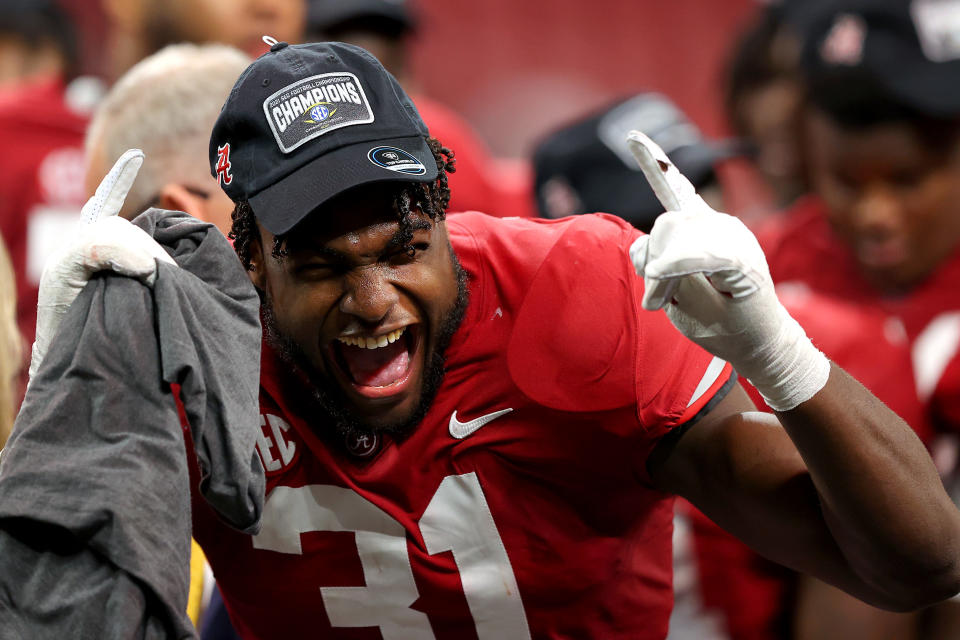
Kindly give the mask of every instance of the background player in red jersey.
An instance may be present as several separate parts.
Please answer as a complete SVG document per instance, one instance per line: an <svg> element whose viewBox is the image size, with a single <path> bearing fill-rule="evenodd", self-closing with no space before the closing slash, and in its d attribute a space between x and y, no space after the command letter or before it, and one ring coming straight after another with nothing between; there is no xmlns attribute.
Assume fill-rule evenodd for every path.
<svg viewBox="0 0 960 640"><path fill-rule="evenodd" d="M20 330L28 342L32 340L36 321L37 288L44 262L56 245L57 234L74 222L84 200L82 185L83 166L82 139L88 116L88 106L66 89L75 72L76 44L73 29L66 14L51 0L32 2L6 0L0 3L0 96L0 137L4 141L0 149L0 229L9 250L16 280L18 305L17 318ZM18 407L21 393L17 392L14 405Z"/></svg>
<svg viewBox="0 0 960 640"><path fill-rule="evenodd" d="M910 344L915 378L900 381L915 387L934 426L954 442L960 430L960 298L957 286L960 266L960 93L955 79L960 71L959 2L846 1L811 4L806 8L802 65L808 93L804 110L807 161L815 195L798 204L780 228L761 235L775 282L798 283L814 291L868 307L869 312L901 318ZM956 617L942 626L934 614L960 610L955 603L928 613L926 623L870 609L825 586L809 581L800 595L806 614L801 613L800 632L806 637L845 637L855 634L847 627L822 628L820 620L837 618L849 620L858 637L907 637L918 632L921 624L956 628ZM891 371L887 375L896 380L903 372Z"/></svg>
<svg viewBox="0 0 960 640"><path fill-rule="evenodd" d="M539 145L534 155L535 181L541 214L549 218L602 210L620 216L647 233L663 210L624 142L630 129L640 129L665 150L711 208L724 211L723 194L714 176L717 165L737 151L731 144L706 142L676 106L660 94L645 92L555 131ZM760 640L786 637L793 622L793 596L797 574L759 556L683 500L677 500L674 527L674 610L671 617L669 639L708 638L724 632L734 640ZM912 365L905 333L896 318L797 286L777 288L778 298L818 348L865 386L910 425L925 444L929 444L932 434L913 385L903 383L912 380ZM757 407L764 408L763 399L750 384L744 385Z"/></svg>
<svg viewBox="0 0 960 640"><path fill-rule="evenodd" d="M252 538L232 532L203 508L195 509L195 532L207 551L234 620L245 638L329 635L346 638L664 637L670 606L670 494L680 494L769 557L816 575L880 606L911 609L953 594L960 585L960 515L946 496L926 452L909 427L815 349L778 302L759 245L740 222L709 209L665 157L657 157L679 209L660 217L650 237L609 216L585 216L550 222L501 220L475 213L445 219L447 153L428 133L405 93L368 53L345 44L276 45L243 74L214 128L210 149L211 169L237 204L233 233L238 253L262 294L266 340L261 381L262 438L257 445L269 480L262 531ZM758 413L734 381L731 365L752 381L781 420Z"/></svg>

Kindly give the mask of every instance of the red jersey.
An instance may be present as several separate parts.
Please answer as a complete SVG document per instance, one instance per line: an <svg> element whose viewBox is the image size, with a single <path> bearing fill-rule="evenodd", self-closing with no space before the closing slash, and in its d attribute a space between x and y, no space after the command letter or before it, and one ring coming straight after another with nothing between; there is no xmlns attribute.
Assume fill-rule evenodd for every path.
<svg viewBox="0 0 960 640"><path fill-rule="evenodd" d="M19 85L0 91L0 137L3 141L0 154L0 231L9 249L17 281L18 309L18 324L28 344L33 341L36 321L37 288L44 263L51 250L64 241L64 230L76 224L84 198L83 186L84 174L83 141L87 118L71 109L65 101L65 89L60 79L50 78L30 84Z"/></svg>
<svg viewBox="0 0 960 640"><path fill-rule="evenodd" d="M960 247L929 276L908 293L900 296L887 296L873 288L860 274L850 249L833 233L826 217L825 207L818 199L810 198L801 202L782 223L760 234L759 238L765 249L773 278L778 284L801 283L816 292L864 307L868 313L881 314L899 319L904 327L910 347L913 375L914 391L925 405L930 419L936 427L960 430L960 293ZM903 370L892 370L901 375Z"/></svg>
<svg viewBox="0 0 960 640"><path fill-rule="evenodd" d="M671 606L671 541L673 498L652 488L645 468L648 454L663 435L707 409L734 383L732 368L679 335L664 314L641 311L642 283L627 259L627 249L640 232L610 216L579 216L558 221L502 219L469 212L447 218L451 242L469 278L470 300L466 315L447 352L447 375L425 419L401 441L380 434L333 446L297 376L265 347L261 391L262 435L258 447L269 479L261 534L250 538L221 525L204 504L195 503L195 535L207 554L238 632L245 638L333 637L355 639L664 638Z"/></svg>

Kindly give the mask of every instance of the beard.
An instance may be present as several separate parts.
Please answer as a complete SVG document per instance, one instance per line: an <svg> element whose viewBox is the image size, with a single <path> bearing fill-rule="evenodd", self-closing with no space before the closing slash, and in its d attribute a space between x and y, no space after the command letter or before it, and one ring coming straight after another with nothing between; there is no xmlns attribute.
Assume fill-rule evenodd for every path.
<svg viewBox="0 0 960 640"><path fill-rule="evenodd" d="M425 359L422 388L419 403L409 418L396 424L375 426L365 421L351 409L347 396L333 379L317 370L304 351L292 337L284 334L278 329L271 298L265 293L261 305L261 317L264 333L268 343L278 354L282 360L301 374L307 381L308 390L315 401L321 414L320 420L310 420L314 423L324 423L340 436L340 441L358 438L371 433L388 433L396 439L401 439L410 433L422 420L428 411L440 387L446 371L445 365L446 351L464 316L469 300L467 285L467 276L451 247L450 252L452 264L457 281L457 295L453 308L444 315L438 327L435 345Z"/></svg>

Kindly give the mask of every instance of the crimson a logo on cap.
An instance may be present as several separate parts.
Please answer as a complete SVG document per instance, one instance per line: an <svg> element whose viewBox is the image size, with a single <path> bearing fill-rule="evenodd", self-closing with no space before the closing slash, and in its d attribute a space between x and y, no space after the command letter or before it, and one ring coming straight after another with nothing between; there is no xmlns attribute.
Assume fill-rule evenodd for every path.
<svg viewBox="0 0 960 640"><path fill-rule="evenodd" d="M223 145L218 146L218 155L216 169L218 184L227 185L231 184L232 180L231 163L229 158L230 150L230 144L226 143Z"/></svg>
<svg viewBox="0 0 960 640"><path fill-rule="evenodd" d="M379 447L379 437L376 433L362 432L356 432L347 435L345 443L348 452L356 457L365 458L369 457L376 453Z"/></svg>
<svg viewBox="0 0 960 640"><path fill-rule="evenodd" d="M820 49L821 58L829 64L849 66L854 66L862 62L864 44L868 27L862 17L854 14L840 14L836 18Z"/></svg>

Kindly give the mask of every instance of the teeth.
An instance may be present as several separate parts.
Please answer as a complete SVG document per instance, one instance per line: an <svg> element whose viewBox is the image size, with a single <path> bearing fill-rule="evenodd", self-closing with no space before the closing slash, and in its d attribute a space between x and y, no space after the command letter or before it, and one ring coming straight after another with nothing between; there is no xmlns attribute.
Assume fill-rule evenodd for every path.
<svg viewBox="0 0 960 640"><path fill-rule="evenodd" d="M345 344L361 348L374 349L386 346L396 341L405 332L405 327L377 337L357 336L349 336L339 337L338 340Z"/></svg>

